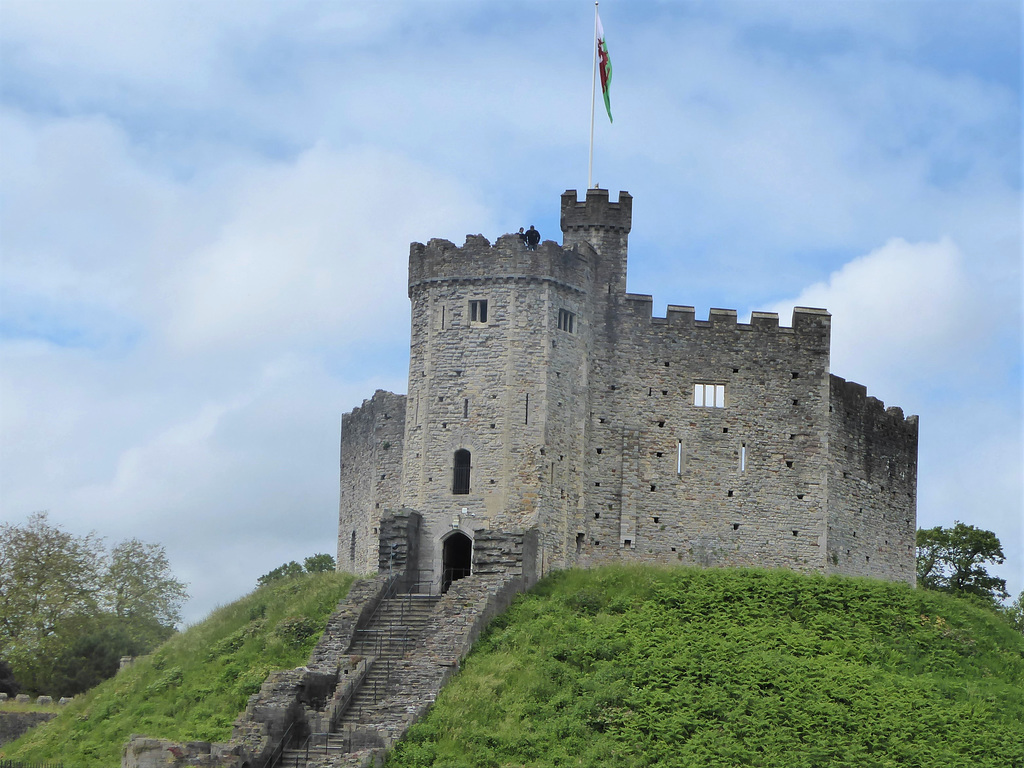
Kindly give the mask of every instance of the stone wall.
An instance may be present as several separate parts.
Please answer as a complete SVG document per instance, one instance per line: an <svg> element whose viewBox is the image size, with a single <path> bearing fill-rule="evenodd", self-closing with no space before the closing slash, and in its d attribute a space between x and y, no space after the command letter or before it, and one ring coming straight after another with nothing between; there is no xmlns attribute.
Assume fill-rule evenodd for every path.
<svg viewBox="0 0 1024 768"><path fill-rule="evenodd" d="M378 527L381 516L385 510L398 508L405 425L405 397L378 389L373 397L342 417L340 461L340 500L337 566L339 570L362 574L376 573L377 568Z"/></svg>
<svg viewBox="0 0 1024 768"><path fill-rule="evenodd" d="M776 314L755 313L750 324L738 323L735 311L712 309L707 321L696 321L692 307L670 307L665 318L651 317L651 297L627 295L622 317L605 333L614 334L614 356L596 361L592 370L591 409L583 517L576 532L585 534L578 562L588 566L623 559L674 564L784 566L808 571L824 569L828 411L829 313L798 307L789 328L780 327ZM697 385L721 387L712 405L694 405Z"/></svg>
<svg viewBox="0 0 1024 768"><path fill-rule="evenodd" d="M411 245L409 269L412 333L399 506L422 514L418 562L439 584L443 541L454 529L537 530L537 572L621 561L778 567L913 581L913 532L916 527L916 423L870 402L860 385L836 385L830 374L830 314L823 309L797 308L787 328L774 313L753 312L749 323L739 323L736 310L712 309L706 320L698 320L692 307L670 305L664 317L653 317L652 297L625 293L632 199L625 191L612 203L606 190L588 190L582 202L569 190L561 200L562 247L548 240L530 252L515 235L502 235L493 245L480 235L469 236L461 248L444 239ZM353 533L370 548L382 511L369 492L353 490L352 472L371 473L372 451L367 448L364 466L345 463L341 497L353 499L339 535L339 556ZM455 452L470 452L469 493L454 493ZM695 390L721 393L722 401L695 403ZM487 319L472 319L474 302L487 301ZM354 436L369 416L349 417ZM352 448L372 446L372 439L353 437Z"/></svg>
<svg viewBox="0 0 1024 768"><path fill-rule="evenodd" d="M25 712L7 711L0 709L0 745L13 741L26 733L29 729L48 721L57 715L53 712Z"/></svg>
<svg viewBox="0 0 1024 768"><path fill-rule="evenodd" d="M829 459L828 552L830 572L890 579L915 585L916 500L918 421L916 416L905 417L899 407L885 408L884 403L867 395L867 388L833 375L831 379Z"/></svg>
<svg viewBox="0 0 1024 768"><path fill-rule="evenodd" d="M403 582L402 587L404 591L418 587L420 531L423 519L418 513L408 510L401 510L394 513L385 515L380 521L380 530L378 552L378 572L384 575L401 574Z"/></svg>

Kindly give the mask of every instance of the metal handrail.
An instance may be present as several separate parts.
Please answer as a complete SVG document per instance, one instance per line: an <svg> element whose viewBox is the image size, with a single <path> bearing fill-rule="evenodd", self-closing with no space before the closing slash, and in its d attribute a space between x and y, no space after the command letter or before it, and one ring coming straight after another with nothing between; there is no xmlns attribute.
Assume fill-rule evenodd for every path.
<svg viewBox="0 0 1024 768"><path fill-rule="evenodd" d="M286 748L285 746L296 723L292 722L288 727L275 748L267 759L264 764L264 768L275 768L282 757Z"/></svg>

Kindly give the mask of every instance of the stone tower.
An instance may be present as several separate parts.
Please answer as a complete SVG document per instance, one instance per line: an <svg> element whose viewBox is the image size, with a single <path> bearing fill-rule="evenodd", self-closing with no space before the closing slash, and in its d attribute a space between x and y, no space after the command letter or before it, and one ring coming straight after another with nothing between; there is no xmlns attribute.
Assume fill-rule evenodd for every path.
<svg viewBox="0 0 1024 768"><path fill-rule="evenodd" d="M409 272L412 326L408 396L380 392L343 419L339 567L363 573L377 568L380 519L388 510L411 509L423 516L418 541L420 580L442 586L469 571L476 531L537 531L539 571L627 560L714 565L763 565L914 581L917 422L829 373L829 314L821 309L797 308L790 327L781 327L775 314L754 312L749 324L738 323L735 310L712 310L708 320L696 320L692 307L670 306L664 318L653 317L651 298L625 292L632 198L624 192L612 203L606 190L589 190L583 202L570 190L561 199L562 246L548 240L529 251L516 235L503 235L492 245L482 236L469 236L462 247L439 239L411 246Z"/></svg>

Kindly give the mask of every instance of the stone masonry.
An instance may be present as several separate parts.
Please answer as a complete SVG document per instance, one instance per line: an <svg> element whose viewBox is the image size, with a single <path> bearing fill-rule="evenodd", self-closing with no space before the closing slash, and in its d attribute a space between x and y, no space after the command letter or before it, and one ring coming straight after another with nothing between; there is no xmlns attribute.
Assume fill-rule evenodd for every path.
<svg viewBox="0 0 1024 768"><path fill-rule="evenodd" d="M516 235L503 235L494 244L475 234L460 247L438 238L410 248L409 283L412 317L408 395L379 392L343 419L338 568L362 574L378 570L380 518L386 510L409 509L422 514L418 551L420 578L441 587L451 568L448 539L462 535L475 544L476 531L535 530L538 536L537 576L554 569L625 561L794 568L801 571L861 575L915 583L917 419L867 396L865 388L829 373L830 315L823 309L797 308L787 328L774 313L754 312L749 323L740 323L734 310L712 309L707 320L696 319L693 307L669 305L664 317L653 316L652 298L625 292L632 199L625 191L612 203L606 190L591 189L582 202L572 190L562 195L562 245L547 240L529 252Z"/></svg>

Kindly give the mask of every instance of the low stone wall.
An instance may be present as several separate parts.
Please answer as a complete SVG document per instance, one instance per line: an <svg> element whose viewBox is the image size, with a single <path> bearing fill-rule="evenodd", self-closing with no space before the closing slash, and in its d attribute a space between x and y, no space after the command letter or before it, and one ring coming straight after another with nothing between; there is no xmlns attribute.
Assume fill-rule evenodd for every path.
<svg viewBox="0 0 1024 768"><path fill-rule="evenodd" d="M57 713L51 712L20 712L0 710L0 746L18 738L32 728L55 717Z"/></svg>

